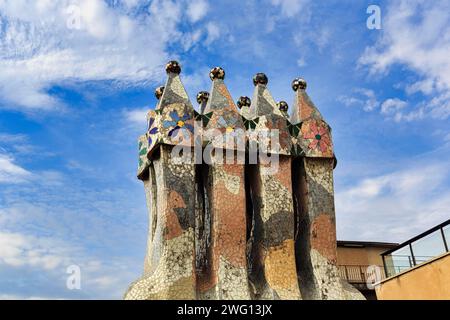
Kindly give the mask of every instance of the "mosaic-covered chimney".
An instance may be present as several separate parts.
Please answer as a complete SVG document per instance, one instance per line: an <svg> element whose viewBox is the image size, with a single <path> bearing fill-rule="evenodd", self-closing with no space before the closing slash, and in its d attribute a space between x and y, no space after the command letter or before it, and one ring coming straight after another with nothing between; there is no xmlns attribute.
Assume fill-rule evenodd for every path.
<svg viewBox="0 0 450 320"><path fill-rule="evenodd" d="M253 99L242 95L235 104L225 84L225 71L219 67L213 68L209 74L212 84L210 92L202 91L197 94L198 109L194 110L180 78L181 68L178 62L172 61L166 65L167 79L165 87L159 87L155 93L159 104L148 112L148 131L139 138L139 155L138 178L143 182L147 201L149 223L147 247L143 276L131 284L125 295L125 299L231 299L257 300L276 299L296 300L305 299L364 299L358 291L340 278L336 264L336 233L333 182L333 170L336 163L334 154L330 128L306 93L307 82L300 78L293 81L292 86L295 96L290 117L288 104L283 100L276 103L268 88L269 78L261 72L253 77L254 90Z"/></svg>

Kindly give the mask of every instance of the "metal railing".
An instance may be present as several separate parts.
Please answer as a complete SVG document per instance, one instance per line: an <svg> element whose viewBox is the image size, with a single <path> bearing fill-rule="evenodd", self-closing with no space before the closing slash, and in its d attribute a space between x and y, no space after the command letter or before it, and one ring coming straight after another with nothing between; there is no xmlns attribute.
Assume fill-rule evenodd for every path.
<svg viewBox="0 0 450 320"><path fill-rule="evenodd" d="M367 280L371 273L369 267L374 267L367 265L339 265L340 277L350 283L357 284L366 284ZM377 280L382 280L386 278L383 266L376 266L379 267L381 279Z"/></svg>
<svg viewBox="0 0 450 320"><path fill-rule="evenodd" d="M449 251L450 237L450 220L448 220L443 223L401 244L397 247L389 250L381 254L383 261L385 274L389 277L398 274L430 260Z"/></svg>

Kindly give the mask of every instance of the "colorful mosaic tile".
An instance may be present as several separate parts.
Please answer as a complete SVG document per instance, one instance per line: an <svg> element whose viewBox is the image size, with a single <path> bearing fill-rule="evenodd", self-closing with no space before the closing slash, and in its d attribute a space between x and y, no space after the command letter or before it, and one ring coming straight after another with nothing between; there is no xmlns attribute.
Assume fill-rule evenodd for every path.
<svg viewBox="0 0 450 320"><path fill-rule="evenodd" d="M147 135L142 135L141 137L140 135L138 142L139 152L138 171L137 175L139 179L144 180L148 175L149 166L150 162L147 156L148 148L148 144Z"/></svg>
<svg viewBox="0 0 450 320"><path fill-rule="evenodd" d="M299 150L304 157L334 158L333 146L331 136L331 131L318 110L309 97L305 90L307 85L305 80L301 79L294 79L292 86L295 92L295 101L292 114L288 124L289 130L292 137L292 143L296 146L293 151L298 154Z"/></svg>
<svg viewBox="0 0 450 320"><path fill-rule="evenodd" d="M162 144L171 145L178 145L193 146L193 140L195 116L194 110L183 85L181 81L178 73L168 72L168 77L166 85L157 90L157 94L160 98L157 108L148 114L148 152L147 156L151 159L154 150ZM170 62L167 67L167 71L179 71L180 67L174 62Z"/></svg>
<svg viewBox="0 0 450 320"><path fill-rule="evenodd" d="M301 141L302 149L305 150L305 156L314 157L319 157L330 158L334 157L330 131L327 124L321 120L310 119L302 123L301 130Z"/></svg>
<svg viewBox="0 0 450 320"><path fill-rule="evenodd" d="M265 152L289 155L291 151L292 145L291 137L288 130L286 119L275 102L267 87L268 79L263 73L258 73L253 80L255 87L253 98L253 104L251 105L249 115L250 119L257 119L257 122L251 123L252 120L248 120L248 127L255 130L258 134L258 142L259 144Z"/></svg>
<svg viewBox="0 0 450 320"><path fill-rule="evenodd" d="M210 74L212 81L212 88L210 93L208 102L205 108L204 113L207 115L211 114L211 117L205 127L206 132L203 137L204 143L208 144L209 143L218 148L228 149L245 150L245 137L241 137L246 134L244 124L235 104L223 80L225 73L221 68L214 68ZM240 139L244 139L244 144L233 142L234 139L228 139L228 137L233 138L238 138L240 135ZM241 136L239 132L245 133Z"/></svg>
<svg viewBox="0 0 450 320"><path fill-rule="evenodd" d="M237 109L224 82L225 72L220 66L211 70L212 87L210 93L201 92L196 96L201 110L195 112L180 79L181 67L175 60L166 65L168 78L165 86L157 89L155 94L159 101L155 110L149 110L147 132L139 138L138 178L143 181L147 201L149 220L148 237L143 276L131 284L125 295L126 299L363 299L362 295L339 277L336 259L336 232L333 181L333 169L336 164L330 128L306 93L306 80L296 79L291 83L296 95L291 117L288 117L288 105L283 100L276 104L267 87L268 77L260 72L252 79L255 86L253 99L240 97ZM175 161L173 154L174 146L181 144L192 148L195 133L205 149L211 145L220 149L239 150L240 146L253 141L267 145L269 154L277 154L277 170L272 173L270 157L257 152L257 164L237 161L239 153L232 152L234 162L194 163L194 154L189 153L186 162ZM209 136L209 130L215 130L216 136ZM297 224L301 219L302 227L300 232ZM224 137L234 142L229 145ZM278 137L275 143L269 138Z"/></svg>
<svg viewBox="0 0 450 320"><path fill-rule="evenodd" d="M206 127L211 119L213 112L210 112L206 114L199 113L196 111L194 112L195 120L200 122L202 126L202 127Z"/></svg>

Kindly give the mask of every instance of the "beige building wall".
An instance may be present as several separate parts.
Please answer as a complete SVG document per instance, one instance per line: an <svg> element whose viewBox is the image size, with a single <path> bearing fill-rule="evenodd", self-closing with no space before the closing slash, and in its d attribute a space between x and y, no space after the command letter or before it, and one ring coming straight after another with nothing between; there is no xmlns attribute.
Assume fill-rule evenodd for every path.
<svg viewBox="0 0 450 320"><path fill-rule="evenodd" d="M447 253L428 262L406 271L395 276L382 281L380 285L376 287L376 295L379 300L403 300L410 299L429 300L433 299L450 300L450 253Z"/></svg>
<svg viewBox="0 0 450 320"><path fill-rule="evenodd" d="M382 266L383 264L381 256L381 253L387 250L386 247L342 247L338 246L338 258L338 265L363 265L361 266L375 265Z"/></svg>
<svg viewBox="0 0 450 320"><path fill-rule="evenodd" d="M367 279L367 267L373 265L379 266L382 279L384 279L384 269L381 254L389 249L396 247L399 244L391 243L372 242L356 241L338 241L337 246L337 262L339 269L341 278L347 281L360 291L367 299L372 300L376 299L375 289L368 288L366 283Z"/></svg>
<svg viewBox="0 0 450 320"><path fill-rule="evenodd" d="M367 248L361 248L343 247L339 247L338 245L337 255L338 265L367 265L367 253L366 255Z"/></svg>

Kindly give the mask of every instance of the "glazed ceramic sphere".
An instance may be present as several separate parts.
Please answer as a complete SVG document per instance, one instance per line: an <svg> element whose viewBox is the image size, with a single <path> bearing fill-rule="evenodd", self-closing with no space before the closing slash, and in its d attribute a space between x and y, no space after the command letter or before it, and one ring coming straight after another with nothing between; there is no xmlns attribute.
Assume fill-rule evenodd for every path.
<svg viewBox="0 0 450 320"><path fill-rule="evenodd" d="M249 97L245 96L241 96L237 102L237 105L239 109L240 109L245 106L249 107L251 105L251 101Z"/></svg>
<svg viewBox="0 0 450 320"><path fill-rule="evenodd" d="M205 91L200 91L197 95L197 100L198 104L205 103L208 101L209 97L209 93Z"/></svg>
<svg viewBox="0 0 450 320"><path fill-rule="evenodd" d="M176 61L169 61L166 65L166 71L167 73L171 73L180 74L181 72L181 68L180 64Z"/></svg>
<svg viewBox="0 0 450 320"><path fill-rule="evenodd" d="M267 85L268 84L268 80L267 76L263 73L257 73L253 78L253 83L256 87L257 84Z"/></svg>
<svg viewBox="0 0 450 320"><path fill-rule="evenodd" d="M295 92L296 91L299 89L305 90L307 86L307 81L302 78L297 78L293 80L292 84L292 88Z"/></svg>
<svg viewBox="0 0 450 320"><path fill-rule="evenodd" d="M288 105L285 101L281 101L277 103L277 105L280 111L284 112L288 112Z"/></svg>
<svg viewBox="0 0 450 320"><path fill-rule="evenodd" d="M162 96L165 88L164 86L163 86L158 87L155 91L155 96L159 101Z"/></svg>
<svg viewBox="0 0 450 320"><path fill-rule="evenodd" d="M211 80L220 79L222 79L222 81L225 77L225 70L220 67L216 67L212 69L211 70L209 74Z"/></svg>

